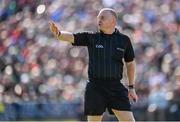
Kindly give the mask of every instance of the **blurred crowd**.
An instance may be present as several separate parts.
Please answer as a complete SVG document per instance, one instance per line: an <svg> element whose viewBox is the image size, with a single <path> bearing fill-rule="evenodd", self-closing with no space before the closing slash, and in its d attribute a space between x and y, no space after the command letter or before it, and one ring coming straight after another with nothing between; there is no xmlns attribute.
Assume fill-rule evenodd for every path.
<svg viewBox="0 0 180 122"><path fill-rule="evenodd" d="M31 102L39 104L54 103L79 103L79 107L78 112L83 114L83 96L87 78L88 58L88 53L86 47L74 47L66 42L58 41L50 32L48 24L50 20L56 22L60 29L72 32L87 31L97 31L96 17L100 9L104 7L114 8L118 14L118 24L117 28L123 33L128 35L131 39L135 51L137 67L136 89L139 97L139 101L133 104L133 110L137 120L180 120L180 0L158 0L154 1L148 0L37 0L0 0L0 57L5 61L7 66L0 74L0 113L4 112L7 105L17 103ZM127 83L126 77L122 82Z"/></svg>

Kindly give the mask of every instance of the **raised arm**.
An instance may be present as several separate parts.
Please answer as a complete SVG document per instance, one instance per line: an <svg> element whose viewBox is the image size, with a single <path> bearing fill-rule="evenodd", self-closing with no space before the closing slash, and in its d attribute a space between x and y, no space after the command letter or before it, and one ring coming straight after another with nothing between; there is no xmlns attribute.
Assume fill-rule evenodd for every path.
<svg viewBox="0 0 180 122"><path fill-rule="evenodd" d="M72 33L70 32L64 31L60 31L57 26L54 22L50 21L49 23L50 29L54 36L59 40L65 41L70 43L74 43L74 37Z"/></svg>

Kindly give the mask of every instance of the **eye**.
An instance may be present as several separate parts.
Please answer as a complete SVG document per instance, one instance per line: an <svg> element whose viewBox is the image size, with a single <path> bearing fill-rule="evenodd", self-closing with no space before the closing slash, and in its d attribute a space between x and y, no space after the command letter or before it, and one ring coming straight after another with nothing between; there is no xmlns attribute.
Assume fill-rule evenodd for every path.
<svg viewBox="0 0 180 122"><path fill-rule="evenodd" d="M106 18L102 15L96 17L100 20L104 20Z"/></svg>
<svg viewBox="0 0 180 122"><path fill-rule="evenodd" d="M101 16L100 19L103 20L104 20L104 16Z"/></svg>

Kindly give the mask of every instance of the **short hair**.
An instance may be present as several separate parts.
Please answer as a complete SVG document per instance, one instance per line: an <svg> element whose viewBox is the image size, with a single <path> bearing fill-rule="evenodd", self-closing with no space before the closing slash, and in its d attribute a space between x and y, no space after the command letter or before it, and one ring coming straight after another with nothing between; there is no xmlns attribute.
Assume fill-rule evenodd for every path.
<svg viewBox="0 0 180 122"><path fill-rule="evenodd" d="M103 11L109 11L111 14L112 15L116 18L114 19L118 19L118 18L117 14L115 10L111 8L105 8L101 9L99 13Z"/></svg>

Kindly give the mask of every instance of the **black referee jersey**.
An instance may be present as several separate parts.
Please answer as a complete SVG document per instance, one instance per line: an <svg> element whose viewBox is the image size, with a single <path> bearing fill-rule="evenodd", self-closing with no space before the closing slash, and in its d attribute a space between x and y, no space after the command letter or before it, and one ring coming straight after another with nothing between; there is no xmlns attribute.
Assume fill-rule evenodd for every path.
<svg viewBox="0 0 180 122"><path fill-rule="evenodd" d="M115 28L115 32L112 34L105 34L101 31L95 32L84 32L74 33L74 43L71 45L78 46L87 46L89 54L89 67L88 72L89 80L116 80L118 81L122 79L123 67L123 58L125 62L130 62L134 60L134 53L132 45L130 40L129 37L121 33L116 29Z"/></svg>

